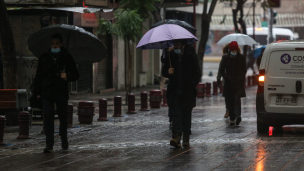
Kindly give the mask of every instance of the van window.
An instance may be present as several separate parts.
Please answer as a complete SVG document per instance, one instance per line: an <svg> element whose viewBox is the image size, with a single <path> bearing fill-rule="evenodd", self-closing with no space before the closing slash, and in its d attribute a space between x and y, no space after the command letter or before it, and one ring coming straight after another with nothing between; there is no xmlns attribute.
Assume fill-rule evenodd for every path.
<svg viewBox="0 0 304 171"><path fill-rule="evenodd" d="M267 70L267 74L271 77L275 77L296 78L303 78L304 76L304 55L303 51L275 51L271 53L271 54L268 61L269 61Z"/></svg>
<svg viewBox="0 0 304 171"><path fill-rule="evenodd" d="M267 35L255 35L255 39L257 43L258 41L258 44L263 45L267 45ZM254 37L252 35L248 35L252 38Z"/></svg>
<svg viewBox="0 0 304 171"><path fill-rule="evenodd" d="M284 35L276 35L276 41L281 40L290 40L290 36Z"/></svg>

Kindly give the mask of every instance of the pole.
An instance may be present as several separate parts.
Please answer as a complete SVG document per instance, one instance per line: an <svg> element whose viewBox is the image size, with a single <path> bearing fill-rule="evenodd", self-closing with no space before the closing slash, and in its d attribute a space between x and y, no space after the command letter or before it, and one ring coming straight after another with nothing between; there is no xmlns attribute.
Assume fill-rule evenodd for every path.
<svg viewBox="0 0 304 171"><path fill-rule="evenodd" d="M255 39L255 0L253 0L253 39Z"/></svg>
<svg viewBox="0 0 304 171"><path fill-rule="evenodd" d="M196 28L196 1L198 0L193 0L193 27ZM196 42L194 42L194 48L196 52ZM196 36L196 34L193 35Z"/></svg>
<svg viewBox="0 0 304 171"><path fill-rule="evenodd" d="M274 9L270 8L269 9L268 15L269 13L268 26L269 29L268 34L268 44L269 44L273 42L273 10Z"/></svg>

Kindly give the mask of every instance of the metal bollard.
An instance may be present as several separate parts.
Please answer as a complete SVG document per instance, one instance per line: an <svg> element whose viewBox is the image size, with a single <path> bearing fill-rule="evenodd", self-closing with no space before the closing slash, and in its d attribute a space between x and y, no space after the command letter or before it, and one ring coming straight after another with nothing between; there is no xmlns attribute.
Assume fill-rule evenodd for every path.
<svg viewBox="0 0 304 171"><path fill-rule="evenodd" d="M161 106L161 101L162 97L161 90L150 90L150 107L153 108L160 108Z"/></svg>
<svg viewBox="0 0 304 171"><path fill-rule="evenodd" d="M206 90L205 84L201 83L199 83L196 88L197 88L197 98L204 98L205 96L205 88Z"/></svg>
<svg viewBox="0 0 304 171"><path fill-rule="evenodd" d="M206 97L211 97L211 83L206 83Z"/></svg>
<svg viewBox="0 0 304 171"><path fill-rule="evenodd" d="M163 102L162 106L167 107L168 106L167 101L166 95L167 89L163 89Z"/></svg>
<svg viewBox="0 0 304 171"><path fill-rule="evenodd" d="M3 141L4 134L4 130L6 122L6 118L4 116L0 116L0 145L5 145L5 143Z"/></svg>
<svg viewBox="0 0 304 171"><path fill-rule="evenodd" d="M96 120L101 121L108 121L107 116L107 99L103 98L99 100L99 118Z"/></svg>
<svg viewBox="0 0 304 171"><path fill-rule="evenodd" d="M215 80L213 83L213 94L211 95L218 95L218 89L217 82Z"/></svg>
<svg viewBox="0 0 304 171"><path fill-rule="evenodd" d="M224 87L222 85L222 81L220 81L220 92L218 93L223 94L223 91Z"/></svg>
<svg viewBox="0 0 304 171"><path fill-rule="evenodd" d="M78 107L78 120L80 124L92 124L93 120L93 116L95 115L94 112L95 107L94 106L94 102L90 101L83 101L79 102L77 109Z"/></svg>
<svg viewBox="0 0 304 171"><path fill-rule="evenodd" d="M252 78L253 77L249 76L247 78L247 87L251 87L252 85L251 84L251 80Z"/></svg>
<svg viewBox="0 0 304 171"><path fill-rule="evenodd" d="M18 116L19 128L19 137L18 135L17 139L26 139L30 138L29 133L29 128L30 116L29 112L25 111L21 111L21 113L20 111Z"/></svg>
<svg viewBox="0 0 304 171"><path fill-rule="evenodd" d="M115 96L114 99L114 112L113 117L123 117L122 113L121 115L121 110L122 100L121 96Z"/></svg>
<svg viewBox="0 0 304 171"><path fill-rule="evenodd" d="M133 93L129 93L131 94L128 94L128 109L127 114L135 114L138 112L135 112L135 95Z"/></svg>
<svg viewBox="0 0 304 171"><path fill-rule="evenodd" d="M73 107L74 107L72 103L68 103L67 113L68 117L68 128L74 127L73 126Z"/></svg>
<svg viewBox="0 0 304 171"><path fill-rule="evenodd" d="M140 111L149 111L148 106L148 94L145 90L143 93L142 91L140 95L141 97L141 107Z"/></svg>

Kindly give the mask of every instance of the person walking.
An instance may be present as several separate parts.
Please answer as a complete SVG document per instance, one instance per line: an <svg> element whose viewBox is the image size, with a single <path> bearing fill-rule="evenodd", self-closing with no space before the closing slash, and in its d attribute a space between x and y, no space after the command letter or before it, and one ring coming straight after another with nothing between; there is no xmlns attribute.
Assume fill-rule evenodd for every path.
<svg viewBox="0 0 304 171"><path fill-rule="evenodd" d="M225 79L224 94L225 98L227 98L227 100L228 104L227 104L229 112L230 118L230 125L239 125L241 121L241 97L246 97L245 88L244 86L246 73L247 72L246 67L246 60L245 58L240 52L238 44L236 41L232 41L229 45L229 53L223 55L220 68L219 69L220 73L223 77Z"/></svg>
<svg viewBox="0 0 304 171"><path fill-rule="evenodd" d="M247 53L247 61L248 59L247 63L246 67L247 65L246 69L249 70L247 69L251 68L253 72L253 75L255 75L255 71L254 67L255 59L253 56L254 52L252 48L253 47L248 46Z"/></svg>
<svg viewBox="0 0 304 171"><path fill-rule="evenodd" d="M44 117L44 123L46 139L46 148L44 149L44 153L50 153L53 151L54 139L54 104L56 104L57 111L60 122L60 126L59 131L61 138L61 145L63 150L68 150L67 127L67 108L69 96L68 86L68 82L75 81L79 78L79 73L73 58L62 45L62 36L58 33L51 36L51 47L49 51L43 54L39 57L37 69L33 87L33 93L38 99L41 98L43 107Z"/></svg>
<svg viewBox="0 0 304 171"><path fill-rule="evenodd" d="M198 58L194 50L193 46L186 43L186 40L181 39L179 40L174 40L174 47L168 49L166 53L166 59L162 68L162 72L163 76L170 79L167 89L167 101L170 111L172 122L172 138L170 141L170 145L176 147L176 148L181 146L181 134L183 137L183 146L188 146L190 145L189 141L191 133L191 128L192 110L196 105L196 93L197 95L196 87L200 80L201 76L200 68L198 62Z"/></svg>
<svg viewBox="0 0 304 171"><path fill-rule="evenodd" d="M217 84L220 89L222 85L224 88L225 82L224 77L221 83L221 78L222 76L219 71L218 69L217 80ZM226 111L224 117L224 118L228 118L229 116L229 111L227 106L228 102L227 103L227 98L224 97L224 93L223 96L225 99L225 103ZM229 51L229 43L225 45L222 50L222 55L224 55L228 53ZM220 68L222 60L221 61L219 65L219 69Z"/></svg>

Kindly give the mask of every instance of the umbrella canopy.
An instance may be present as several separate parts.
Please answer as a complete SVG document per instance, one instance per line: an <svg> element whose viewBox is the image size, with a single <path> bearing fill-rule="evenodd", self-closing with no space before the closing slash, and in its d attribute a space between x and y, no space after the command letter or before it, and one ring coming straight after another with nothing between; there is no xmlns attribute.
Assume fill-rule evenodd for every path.
<svg viewBox="0 0 304 171"><path fill-rule="evenodd" d="M142 38L139 42L137 46L137 48L139 48L143 50L148 49L162 49L170 47L174 46L173 45L173 40L180 39L187 39L187 43L192 43L198 40L194 35L187 30L180 26L172 24L165 24L154 28L148 31Z"/></svg>
<svg viewBox="0 0 304 171"><path fill-rule="evenodd" d="M218 45L226 45L226 44L231 42L233 41L237 41L238 45L250 45L250 46L254 44L257 44L257 42L253 39L247 35L238 33L233 33L235 34L230 34L223 37L217 44Z"/></svg>
<svg viewBox="0 0 304 171"><path fill-rule="evenodd" d="M253 56L254 58L258 58L261 54L263 49L267 48L265 47L267 46L262 46L262 47L255 49L254 52Z"/></svg>
<svg viewBox="0 0 304 171"><path fill-rule="evenodd" d="M178 25L186 29L190 32L195 35L196 31L196 28L195 28L191 25L188 23L184 21L173 19L167 19L169 20L161 21L160 21L151 26L151 29L164 24L173 24Z"/></svg>
<svg viewBox="0 0 304 171"><path fill-rule="evenodd" d="M101 61L106 55L107 50L105 46L101 42L98 38L91 33L86 31L83 29L76 26L62 24L60 25L53 25L42 29L38 31L31 34L28 40L28 46L31 52L37 57L38 57L49 50L51 46L51 36L57 33L61 34L63 38L63 45L73 57L75 62L79 64L80 63L92 63Z"/></svg>

